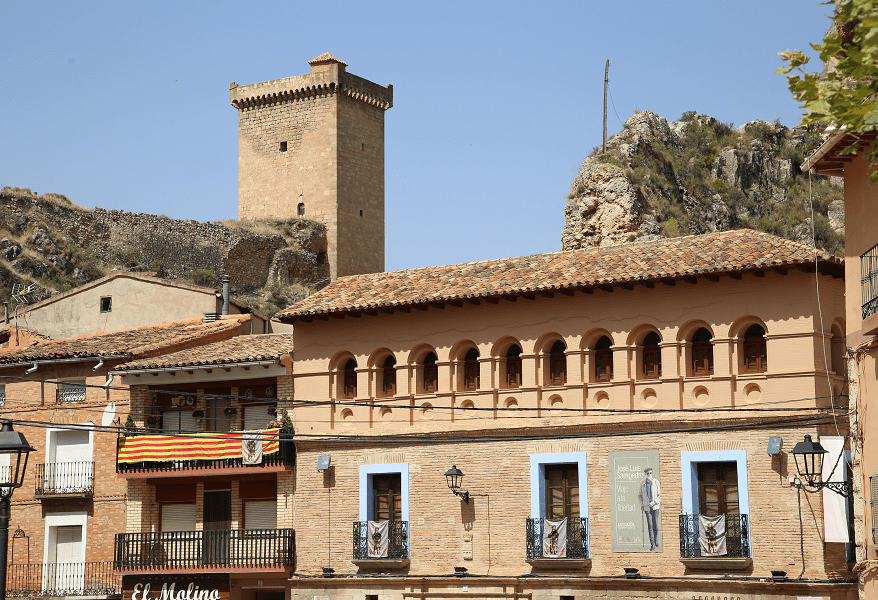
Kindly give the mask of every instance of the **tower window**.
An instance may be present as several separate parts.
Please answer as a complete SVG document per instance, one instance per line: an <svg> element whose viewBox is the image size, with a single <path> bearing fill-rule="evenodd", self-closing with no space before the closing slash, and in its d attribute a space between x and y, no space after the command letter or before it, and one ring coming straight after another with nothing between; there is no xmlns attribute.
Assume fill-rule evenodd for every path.
<svg viewBox="0 0 878 600"><path fill-rule="evenodd" d="M280 152L286 152L287 150L287 141L284 141L280 142Z"/></svg>
<svg viewBox="0 0 878 600"><path fill-rule="evenodd" d="M362 218L363 214L363 210L360 210L359 212L359 216L361 216Z"/></svg>
<svg viewBox="0 0 878 600"><path fill-rule="evenodd" d="M100 312L103 313L111 312L111 303L112 297L101 297L100 302Z"/></svg>
<svg viewBox="0 0 878 600"><path fill-rule="evenodd" d="M304 218L305 216L305 207L304 203L299 202L297 209L297 214L299 218Z"/></svg>

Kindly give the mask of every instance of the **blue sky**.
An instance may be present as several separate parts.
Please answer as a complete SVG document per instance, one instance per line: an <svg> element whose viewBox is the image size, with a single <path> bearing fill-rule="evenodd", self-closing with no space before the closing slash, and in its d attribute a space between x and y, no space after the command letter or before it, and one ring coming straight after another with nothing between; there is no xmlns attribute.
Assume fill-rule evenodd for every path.
<svg viewBox="0 0 878 600"><path fill-rule="evenodd" d="M386 113L386 266L388 270L488 259L559 250L566 194L583 158L601 141L604 63L611 61L608 130L612 135L633 111L648 109L673 121L689 109L738 125L757 118L795 126L801 113L775 69L781 65L777 52L819 42L828 27L828 8L812 0L696 2L414 2L44 2L0 2L0 71L4 78L0 94L0 184L64 194L78 204L210 221L237 217L237 115L228 102L229 83L248 84L307 73L309 59L329 51L349 64L348 71L394 89L394 107Z"/></svg>

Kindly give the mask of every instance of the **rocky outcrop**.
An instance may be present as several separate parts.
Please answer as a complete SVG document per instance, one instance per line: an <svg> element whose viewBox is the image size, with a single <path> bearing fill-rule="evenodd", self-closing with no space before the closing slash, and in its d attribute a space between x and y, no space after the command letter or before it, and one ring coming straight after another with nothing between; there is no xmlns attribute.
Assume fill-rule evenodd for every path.
<svg viewBox="0 0 878 600"><path fill-rule="evenodd" d="M290 286L305 288L328 277L326 228L322 224L305 220L215 223L172 219L162 216L96 208L89 211L56 194L37 195L27 190L4 188L0 193L0 224L6 236L0 239L0 261L8 266L6 273L9 284L36 281L47 291L68 289L95 279L114 269L157 271L166 277L187 279L195 270L231 275L234 291L251 292L265 287Z"/></svg>
<svg viewBox="0 0 878 600"><path fill-rule="evenodd" d="M633 240L710 232L749 227L813 243L810 236L810 201L806 181L799 169L802 159L820 142L820 128L815 126L790 129L778 123L752 121L734 129L709 116L687 113L674 123L646 110L630 116L623 130L608 140L606 154L597 149L583 162L572 183L565 212L562 249L612 245ZM844 216L840 182L817 176L814 200L819 245L837 253L843 241ZM807 237L801 234L807 220Z"/></svg>

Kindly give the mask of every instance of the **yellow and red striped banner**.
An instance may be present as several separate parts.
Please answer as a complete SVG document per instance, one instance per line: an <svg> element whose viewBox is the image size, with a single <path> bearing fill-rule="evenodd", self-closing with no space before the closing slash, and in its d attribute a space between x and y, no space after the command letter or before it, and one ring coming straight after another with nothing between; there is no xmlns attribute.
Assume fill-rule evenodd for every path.
<svg viewBox="0 0 878 600"><path fill-rule="evenodd" d="M158 462L180 460L212 460L242 458L242 437L245 432L231 432L229 433L201 433L190 436L154 435L147 434L124 438L121 443L118 454L118 463ZM263 455L273 454L279 451L278 428L265 430L260 433L247 432L246 436L261 435L263 439Z"/></svg>

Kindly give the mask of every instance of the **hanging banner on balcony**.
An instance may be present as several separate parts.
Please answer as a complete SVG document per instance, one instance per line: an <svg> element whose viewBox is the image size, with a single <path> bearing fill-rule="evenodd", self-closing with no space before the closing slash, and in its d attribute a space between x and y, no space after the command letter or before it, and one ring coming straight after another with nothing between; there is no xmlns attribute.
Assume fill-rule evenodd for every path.
<svg viewBox="0 0 878 600"><path fill-rule="evenodd" d="M641 450L639 451L610 451L609 456L611 508L611 530L612 552L661 552L663 544L661 522L661 479L659 471L659 450Z"/></svg>
<svg viewBox="0 0 878 600"><path fill-rule="evenodd" d="M120 443L117 462L124 463L158 462L177 460L202 460L241 459L243 451L242 442L244 432L233 432L229 433L202 433L189 436L158 435L146 434L124 438ZM258 434L262 441L262 455L269 455L279 452L278 429L266 429L260 434L252 432L247 433L248 438Z"/></svg>
<svg viewBox="0 0 878 600"><path fill-rule="evenodd" d="M167 575L148 576L138 575L126 575L122 577L123 600L229 600L230 596L229 574L205 575L192 574L179 576Z"/></svg>

